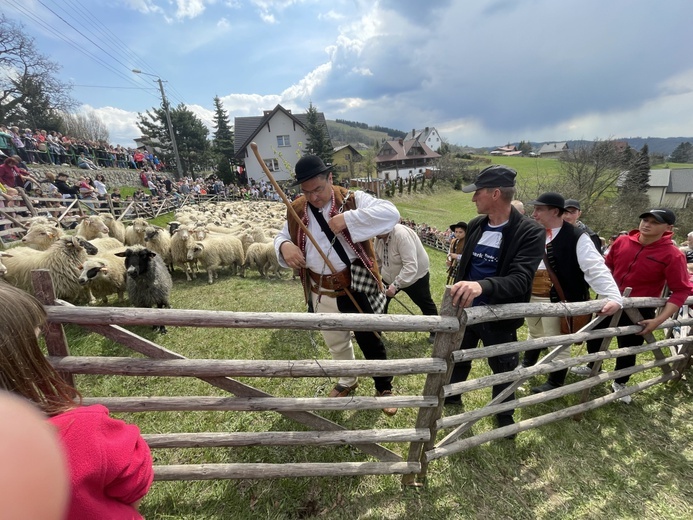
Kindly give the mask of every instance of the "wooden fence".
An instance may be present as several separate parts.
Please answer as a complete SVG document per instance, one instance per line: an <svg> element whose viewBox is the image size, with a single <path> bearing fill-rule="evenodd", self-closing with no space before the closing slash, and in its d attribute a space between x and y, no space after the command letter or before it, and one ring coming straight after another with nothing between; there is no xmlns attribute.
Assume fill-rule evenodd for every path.
<svg viewBox="0 0 693 520"><path fill-rule="evenodd" d="M636 332L640 326L616 327L590 331L602 318L595 319L578 333L461 351L457 350L467 325L519 317L579 315L598 311L602 305L596 301L571 304L518 304L462 309L452 307L448 288L445 293L439 316L276 313L76 307L54 298L49 273L45 270L32 272L36 295L47 307L49 326L45 336L51 363L70 381L73 374L106 374L128 376L194 376L236 397L122 397L85 399L87 404L102 403L115 412L219 410L243 412L274 411L305 426L312 431L144 434L151 448L219 447L313 445L351 445L378 462L264 464L260 463L163 465L155 466L156 480L184 480L385 474L402 474L404 485L421 485L431 461L508 435L581 414L607 404L621 397L678 378L691 362L693 335L656 341L651 333L642 347L607 350L611 337ZM381 361L283 360L220 360L190 359L125 330L124 325L156 325L174 326L273 329L384 331L436 331L432 357ZM401 395L380 398L355 396L345 399L276 397L233 378L238 377L274 378L407 375L427 374L420 395ZM652 351L655 359L624 370L598 373L596 367L591 378L558 389L500 404L506 395L529 378L590 361L596 361ZM453 361L472 360L544 347L554 347L536 366L447 385ZM350 430L312 411L380 409L384 407L418 408L417 420L407 429ZM117 342L150 359L70 356L62 324L73 323ZM579 392L582 403L506 426L459 439L476 421L504 410L530 406ZM483 389L507 381L512 387L481 408L442 417L444 397ZM662 372L625 390L590 400L589 389L619 376L653 370ZM587 338L604 338L601 352L552 362L558 351ZM664 298L625 298L625 312L637 318L637 307L663 306ZM687 331L693 320L688 317L663 322L661 329ZM402 448L395 452L380 443L397 443Z"/></svg>

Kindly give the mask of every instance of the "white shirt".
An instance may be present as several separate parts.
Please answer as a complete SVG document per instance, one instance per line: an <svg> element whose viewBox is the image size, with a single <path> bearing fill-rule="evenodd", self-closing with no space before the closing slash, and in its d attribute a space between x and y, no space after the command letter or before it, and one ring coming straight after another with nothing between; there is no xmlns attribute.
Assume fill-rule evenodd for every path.
<svg viewBox="0 0 693 520"><path fill-rule="evenodd" d="M412 285L428 273L430 261L427 252L413 229L398 223L385 239L376 238L375 243L376 256L383 280L387 285L392 284L401 289Z"/></svg>
<svg viewBox="0 0 693 520"><path fill-rule="evenodd" d="M400 216L398 210L391 202L375 198L361 190L349 194L355 197L356 209L344 212L346 226L354 243L362 242L391 230L399 220ZM341 271L347 267L331 245L329 240L322 230L311 209L307 208L308 221L307 228L318 244L321 250L325 253L337 272ZM332 274L329 268L320 254L313 245L309 238L306 238L306 267L314 273ZM281 254L280 245L291 239L286 222L279 234L275 237L274 244L277 257L282 267L288 267ZM355 259L356 255L341 233L336 237L341 243L351 262ZM329 223L329 215L332 204L330 202L320 210L325 218Z"/></svg>

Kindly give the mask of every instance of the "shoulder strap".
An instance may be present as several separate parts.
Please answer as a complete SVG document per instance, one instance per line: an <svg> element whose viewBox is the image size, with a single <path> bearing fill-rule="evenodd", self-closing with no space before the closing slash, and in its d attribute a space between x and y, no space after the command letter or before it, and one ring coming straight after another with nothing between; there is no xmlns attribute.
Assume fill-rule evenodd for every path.
<svg viewBox="0 0 693 520"><path fill-rule="evenodd" d="M553 285L557 292L558 296L561 301L566 301L565 296L559 281L555 272L551 267L547 253L545 250L543 260L551 281Z"/></svg>
<svg viewBox="0 0 693 520"><path fill-rule="evenodd" d="M332 244L335 251L343 262L348 266L351 263L347 254L339 240L337 240L335 235L329 227L321 211L320 211L309 203L308 205L315 217L321 228Z"/></svg>

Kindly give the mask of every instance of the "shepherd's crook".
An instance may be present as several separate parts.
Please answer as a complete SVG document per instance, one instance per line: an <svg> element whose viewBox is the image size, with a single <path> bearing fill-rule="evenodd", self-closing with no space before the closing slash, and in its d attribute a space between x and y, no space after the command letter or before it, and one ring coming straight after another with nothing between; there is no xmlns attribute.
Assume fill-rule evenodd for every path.
<svg viewBox="0 0 693 520"><path fill-rule="evenodd" d="M252 142L250 146L258 162L274 188L285 204L290 216L294 218L325 262L333 275L337 272L334 266L320 247L317 242L308 229L299 217L288 199L276 181L260 154L256 143ZM344 290L360 313L364 313L355 299L349 288L345 286ZM309 279L306 283L310 283ZM375 331L374 334L378 335Z"/></svg>

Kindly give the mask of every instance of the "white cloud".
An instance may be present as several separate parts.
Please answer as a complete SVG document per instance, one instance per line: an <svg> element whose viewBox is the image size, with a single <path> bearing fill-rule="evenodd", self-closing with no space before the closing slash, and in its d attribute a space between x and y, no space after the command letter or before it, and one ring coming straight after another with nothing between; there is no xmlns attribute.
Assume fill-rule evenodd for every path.
<svg viewBox="0 0 693 520"><path fill-rule="evenodd" d="M320 20L335 21L339 21L345 19L345 17L343 14L335 12L334 10L331 10L326 13L321 13L318 15L318 19Z"/></svg>
<svg viewBox="0 0 693 520"><path fill-rule="evenodd" d="M176 17L180 20L187 18L193 19L203 14L205 10L205 4L204 0L177 0L177 6Z"/></svg>

